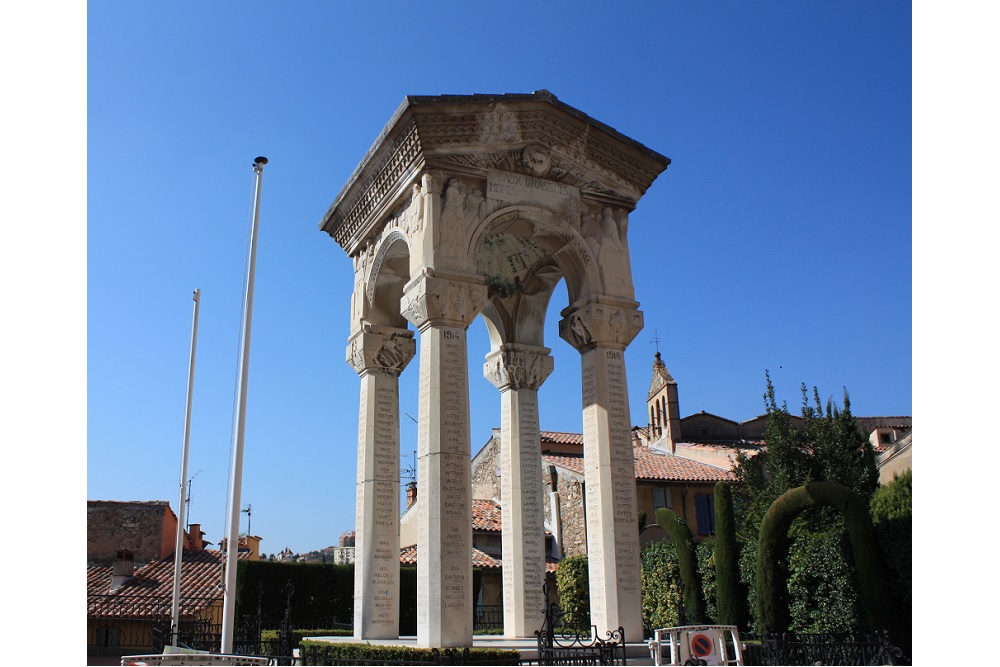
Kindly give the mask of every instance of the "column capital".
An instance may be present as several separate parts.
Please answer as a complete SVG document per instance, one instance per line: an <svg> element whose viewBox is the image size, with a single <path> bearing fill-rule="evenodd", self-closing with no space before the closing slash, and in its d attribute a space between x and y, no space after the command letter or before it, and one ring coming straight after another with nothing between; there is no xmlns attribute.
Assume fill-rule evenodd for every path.
<svg viewBox="0 0 1000 667"><path fill-rule="evenodd" d="M416 353L416 343L413 332L407 329L402 329L365 323L362 329L356 332L350 337L346 352L346 361L360 375L370 372L378 372L391 373L398 377Z"/></svg>
<svg viewBox="0 0 1000 667"><path fill-rule="evenodd" d="M405 285L401 302L401 314L421 331L432 325L467 328L485 304L487 299L487 289L485 285L466 276L439 276L425 274Z"/></svg>
<svg viewBox="0 0 1000 667"><path fill-rule="evenodd" d="M484 364L484 377L500 390L511 389L528 389L537 390L554 369L554 361L549 348L520 344L504 344L500 348L489 353Z"/></svg>
<svg viewBox="0 0 1000 667"><path fill-rule="evenodd" d="M601 303L588 303L571 311L559 323L559 335L581 353L597 347L624 350L644 326L643 313L637 309L637 304L624 305Z"/></svg>

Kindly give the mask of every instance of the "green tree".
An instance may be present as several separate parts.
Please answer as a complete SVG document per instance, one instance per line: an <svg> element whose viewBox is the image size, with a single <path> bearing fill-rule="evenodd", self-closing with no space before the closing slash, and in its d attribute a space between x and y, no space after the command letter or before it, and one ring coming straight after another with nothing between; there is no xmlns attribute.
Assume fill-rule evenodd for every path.
<svg viewBox="0 0 1000 667"><path fill-rule="evenodd" d="M734 471L739 483L732 488L737 540L742 545L739 558L740 578L746 589L751 619L756 630L763 630L755 584L760 524L772 503L785 492L812 482L823 481L835 482L855 491L867 504L876 490L878 477L873 447L858 431L846 388L842 407L835 406L831 400L824 406L815 387L811 393L802 385L801 423L797 424L784 403L778 404L771 378L767 373L764 399L768 420L764 436L767 447L755 455L739 453ZM790 536L793 541L796 535L841 534L846 528L842 518L831 508L815 507L800 514L790 526ZM825 567L820 559L796 559L796 567ZM861 594L855 577L842 593L856 598ZM789 579L788 559L784 557L780 564L782 581ZM813 576L823 576L822 572L800 572L797 580L807 581ZM844 621L845 625L856 625L861 619L851 618ZM840 606L853 609L858 606L853 602ZM815 553L803 545L803 553Z"/></svg>
<svg viewBox="0 0 1000 667"><path fill-rule="evenodd" d="M590 614L588 558L586 554L564 558L558 565L555 576L560 607L564 615L562 620L567 626L577 629L589 628L591 624Z"/></svg>
<svg viewBox="0 0 1000 667"><path fill-rule="evenodd" d="M717 537L714 542L714 557L716 592L716 611L714 616L718 623L745 627L746 617L746 597L744 588L740 585L739 564L739 548L736 535L736 528L730 484L718 482L715 488L714 500L715 504ZM706 594L706 606L710 598Z"/></svg>
<svg viewBox="0 0 1000 667"><path fill-rule="evenodd" d="M902 476L894 474L893 481L889 484L876 489L871 505L872 518L875 523L879 523L883 521L912 516L912 470L907 470Z"/></svg>

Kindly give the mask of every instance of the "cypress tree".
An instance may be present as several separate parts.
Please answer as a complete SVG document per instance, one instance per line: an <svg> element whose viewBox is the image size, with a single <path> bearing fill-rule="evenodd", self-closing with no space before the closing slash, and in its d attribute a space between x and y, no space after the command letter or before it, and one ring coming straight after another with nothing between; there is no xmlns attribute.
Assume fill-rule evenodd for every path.
<svg viewBox="0 0 1000 667"><path fill-rule="evenodd" d="M715 487L714 499L716 518L715 562L716 574L717 616L718 623L743 627L746 621L745 608L746 596L740 584L739 567L739 550L736 537L736 529L730 486L723 482L718 482Z"/></svg>

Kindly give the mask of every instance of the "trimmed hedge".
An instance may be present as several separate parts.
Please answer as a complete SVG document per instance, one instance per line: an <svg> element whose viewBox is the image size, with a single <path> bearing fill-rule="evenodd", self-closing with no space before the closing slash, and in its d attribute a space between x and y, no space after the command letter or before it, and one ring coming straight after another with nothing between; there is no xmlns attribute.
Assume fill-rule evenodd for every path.
<svg viewBox="0 0 1000 667"><path fill-rule="evenodd" d="M237 571L236 600L237 615L255 613L259 602L262 616L261 620L263 627L278 628L283 620L287 599L286 586L290 581L293 587L291 602L291 617L293 624L313 623L317 618L349 623L353 620L354 564L294 563L243 560L238 562Z"/></svg>
<svg viewBox="0 0 1000 667"><path fill-rule="evenodd" d="M361 660L381 662L385 664L395 664L419 662L431 664L442 664L442 656L445 663L451 665L470 665L479 664L502 665L518 665L521 654L515 650L484 648L447 649L443 650L402 646L379 645L366 643L337 643L317 641L304 641L300 651L303 665L325 665L348 664Z"/></svg>
<svg viewBox="0 0 1000 667"><path fill-rule="evenodd" d="M559 562L555 575L560 608L564 614L562 621L569 626L580 629L591 627L590 609L589 568L587 555L583 554L566 558Z"/></svg>
<svg viewBox="0 0 1000 667"><path fill-rule="evenodd" d="M789 612L786 575L781 564L788 552L788 531L793 519L805 509L819 505L833 507L845 517L855 564L867 614L869 627L893 631L896 620L892 612L888 586L888 571L879 553L875 533L868 510L868 504L860 495L843 485L832 482L812 482L786 492L773 503L761 523L756 580L757 600L760 618L766 630L772 632L782 632L789 629Z"/></svg>
<svg viewBox="0 0 1000 667"><path fill-rule="evenodd" d="M662 507L655 511L656 523L667 531L676 546L678 563L683 583L683 595L686 618L685 624L702 624L705 619L705 607L697 567L697 560L694 548L694 540L691 532L685 521L671 509Z"/></svg>
<svg viewBox="0 0 1000 667"><path fill-rule="evenodd" d="M718 556L717 547L717 541L715 537L708 537L694 545L702 598L704 605L705 622L718 623L718 603L716 573L717 569L716 560Z"/></svg>
<svg viewBox="0 0 1000 667"><path fill-rule="evenodd" d="M353 630L338 628L334 629L292 629L291 634L290 648L293 649L299 647L304 637L327 636L353 636ZM279 630L273 629L265 629L261 631L261 639L262 643L269 643L276 647L280 639Z"/></svg>
<svg viewBox="0 0 1000 667"><path fill-rule="evenodd" d="M673 542L666 540L648 543L641 553L642 611L643 623L646 630L650 631L660 628L680 625L680 610L682 603L679 566L677 560L677 549Z"/></svg>

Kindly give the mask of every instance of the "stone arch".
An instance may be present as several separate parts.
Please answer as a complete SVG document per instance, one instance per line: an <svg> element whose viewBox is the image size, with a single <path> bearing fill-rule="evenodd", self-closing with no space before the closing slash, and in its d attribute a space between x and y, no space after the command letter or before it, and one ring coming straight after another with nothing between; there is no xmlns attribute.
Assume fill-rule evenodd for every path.
<svg viewBox="0 0 1000 667"><path fill-rule="evenodd" d="M367 301L367 314L365 319L371 324L401 328L407 328L407 322L400 312L400 302L402 298L403 288L410 276L410 256L409 245L403 233L394 229L384 237L379 244L365 279L365 297Z"/></svg>
<svg viewBox="0 0 1000 667"><path fill-rule="evenodd" d="M773 502L761 522L756 579L756 597L761 619L767 632L787 631L788 619L787 603L782 591L788 590L779 566L780 559L787 554L788 546L787 534L793 520L803 511L813 506L825 506L835 508L845 519L869 624L875 630L892 619L887 569L878 551L877 538L865 500L858 494L844 485L827 480L809 483L786 492Z"/></svg>
<svg viewBox="0 0 1000 667"><path fill-rule="evenodd" d="M586 299L590 295L600 293L603 287L603 279L595 258L578 228L565 216L540 207L517 205L502 208L489 215L476 226L469 238L467 252L478 273L485 242L490 238L503 234L525 239L545 251L545 256L535 258L531 265L523 267L530 273L545 266L555 266L566 281L570 304ZM550 287L555 288L556 280Z"/></svg>

